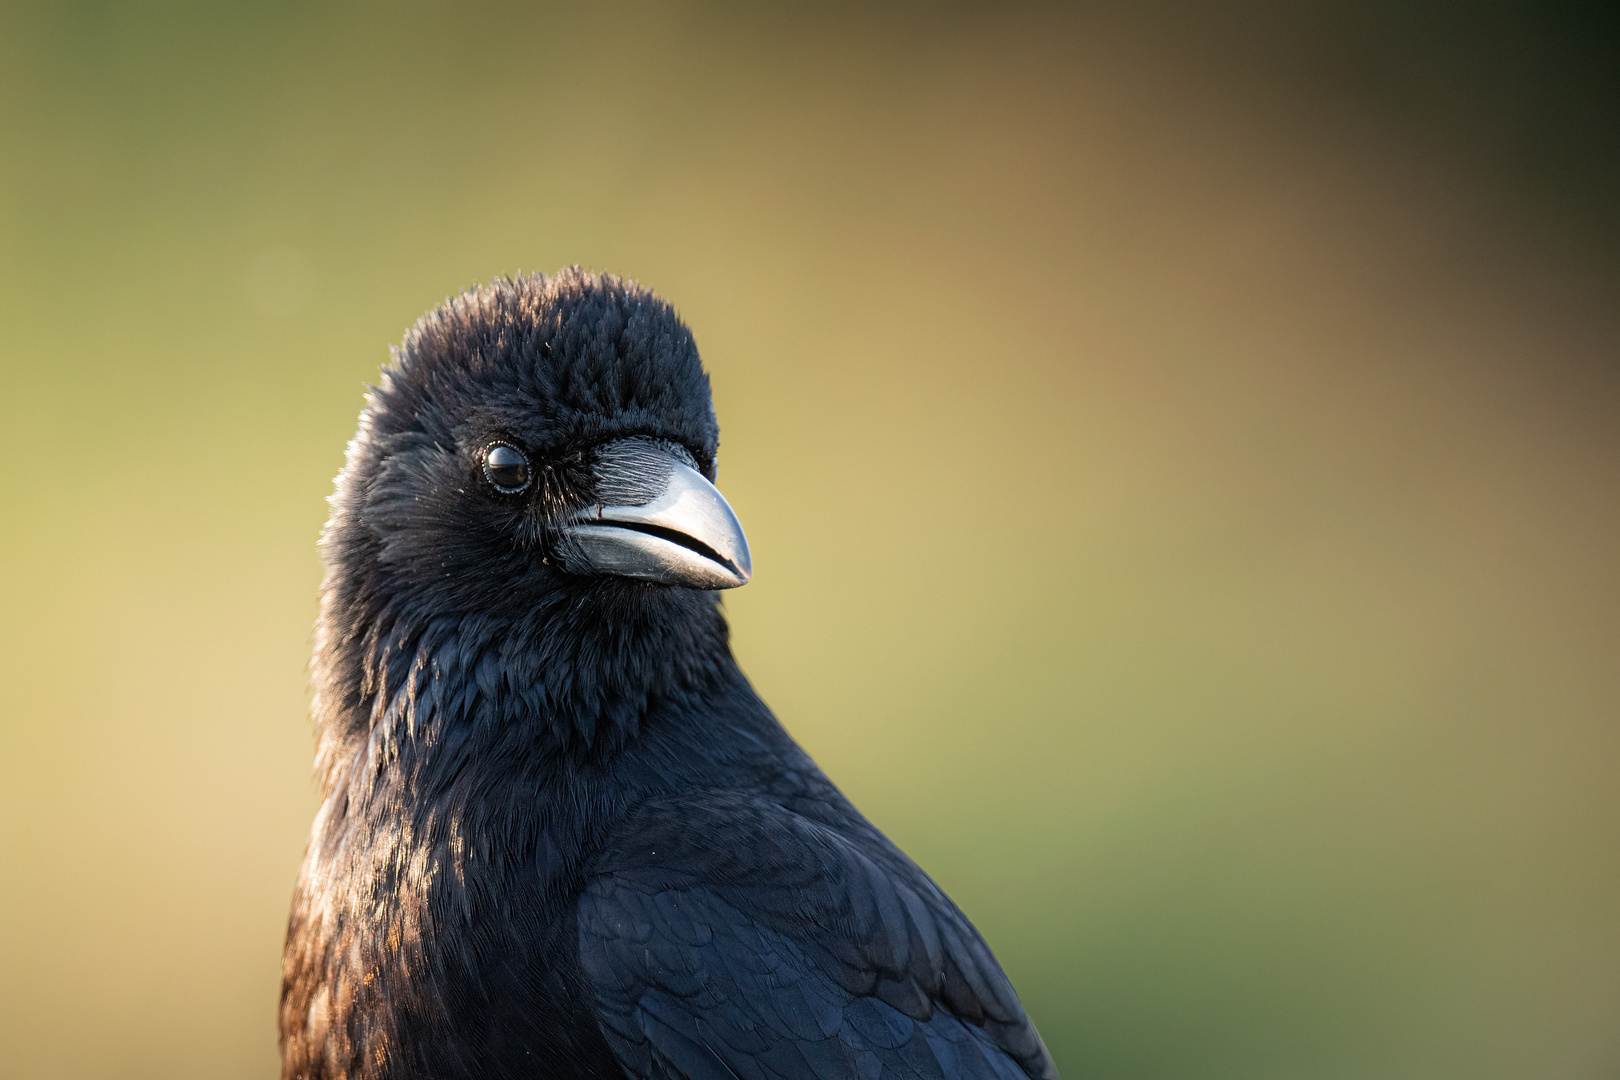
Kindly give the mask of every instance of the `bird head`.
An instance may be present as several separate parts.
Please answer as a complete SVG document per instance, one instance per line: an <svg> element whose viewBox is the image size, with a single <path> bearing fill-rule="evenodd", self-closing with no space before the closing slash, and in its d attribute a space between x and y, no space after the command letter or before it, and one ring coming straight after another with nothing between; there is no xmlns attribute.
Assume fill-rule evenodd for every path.
<svg viewBox="0 0 1620 1080"><path fill-rule="evenodd" d="M543 694L552 710L634 712L654 689L692 682L681 673L728 650L714 591L745 584L751 572L748 544L734 514L714 484L718 433L708 383L692 336L670 305L633 283L572 268L554 275L504 279L448 301L415 324L370 394L337 484L322 544L327 571L317 643L317 680L323 700L352 712L362 704L345 688L389 681L387 664L451 654L470 664L481 649L524 694ZM455 650L432 652L446 633L458 637Z"/></svg>
<svg viewBox="0 0 1620 1080"><path fill-rule="evenodd" d="M536 592L593 591L627 585L644 595L662 589L720 590L746 584L752 569L747 542L733 511L713 483L718 436L707 381L691 333L668 304L633 284L572 269L556 275L504 280L452 300L417 322L369 399L338 486L327 542L341 561L386 577L391 588L443 605L494 612L533 602Z"/></svg>

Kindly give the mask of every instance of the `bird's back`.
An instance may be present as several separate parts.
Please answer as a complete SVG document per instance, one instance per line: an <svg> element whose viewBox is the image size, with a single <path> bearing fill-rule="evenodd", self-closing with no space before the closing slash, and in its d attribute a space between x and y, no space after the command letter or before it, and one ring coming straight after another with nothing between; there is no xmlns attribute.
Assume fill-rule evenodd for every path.
<svg viewBox="0 0 1620 1080"><path fill-rule="evenodd" d="M720 695L653 716L635 741L604 761L553 762L552 775L535 784L508 770L493 777L475 755L448 784L417 777L416 789L439 788L438 812L406 814L395 822L323 812L303 876L290 934L282 1020L288 1079L434 1077L748 1077L813 1080L841 1077L1017 1078L1055 1076L1038 1038L982 939L937 886L859 814L783 731L738 673ZM374 792L374 806L403 810L405 803Z"/></svg>

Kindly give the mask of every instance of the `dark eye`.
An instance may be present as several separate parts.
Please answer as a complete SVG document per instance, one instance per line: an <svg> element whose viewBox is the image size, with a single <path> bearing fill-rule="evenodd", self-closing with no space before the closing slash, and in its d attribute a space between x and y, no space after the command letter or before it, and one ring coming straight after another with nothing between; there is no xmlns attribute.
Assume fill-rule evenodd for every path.
<svg viewBox="0 0 1620 1080"><path fill-rule="evenodd" d="M530 484L530 472L528 460L520 450L503 443L496 443L487 448L484 457L484 469L487 480L499 491L509 494L519 493Z"/></svg>

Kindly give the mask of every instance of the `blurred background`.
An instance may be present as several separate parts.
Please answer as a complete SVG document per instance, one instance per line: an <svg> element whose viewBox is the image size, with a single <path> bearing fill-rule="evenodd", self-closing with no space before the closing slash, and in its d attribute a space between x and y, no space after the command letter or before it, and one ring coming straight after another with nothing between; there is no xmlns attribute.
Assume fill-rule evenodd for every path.
<svg viewBox="0 0 1620 1080"><path fill-rule="evenodd" d="M412 320L447 296L498 275L579 263L642 280L678 305L711 367L723 432L720 481L750 533L758 576L726 599L740 658L767 701L856 802L951 892L994 945L1068 1078L1615 1078L1620 1072L1620 26L1612 3L1280 1L1072 5L25 3L0 4L0 969L0 1074L23 1078L271 1078L283 919L314 804L305 671L320 570L314 545L364 388Z"/></svg>

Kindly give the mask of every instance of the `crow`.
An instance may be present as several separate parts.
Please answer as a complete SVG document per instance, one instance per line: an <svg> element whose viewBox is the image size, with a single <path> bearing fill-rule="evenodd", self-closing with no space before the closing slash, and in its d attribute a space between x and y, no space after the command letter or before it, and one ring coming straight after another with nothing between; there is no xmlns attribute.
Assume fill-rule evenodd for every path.
<svg viewBox="0 0 1620 1080"><path fill-rule="evenodd" d="M320 804L295 890L283 960L279 1031L285 1080L502 1078L707 1080L1056 1079L1055 1066L987 945L940 888L854 808L777 722L734 662L717 593L750 579L750 552L735 515L714 485L718 430L694 337L670 305L636 284L575 268L502 280L447 301L415 324L369 394L336 486L321 543L325 570L312 666Z"/></svg>

